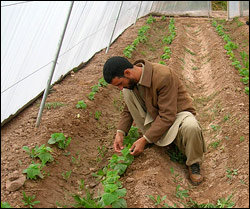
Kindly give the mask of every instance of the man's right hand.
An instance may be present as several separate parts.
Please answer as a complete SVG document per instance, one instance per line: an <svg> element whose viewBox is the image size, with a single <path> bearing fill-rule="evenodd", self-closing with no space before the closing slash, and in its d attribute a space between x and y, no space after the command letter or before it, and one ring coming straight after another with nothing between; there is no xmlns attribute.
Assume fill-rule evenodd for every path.
<svg viewBox="0 0 250 209"><path fill-rule="evenodd" d="M123 133L119 132L117 132L115 137L114 144L114 149L116 153L117 151L119 154L124 147L123 146L123 141L124 137Z"/></svg>

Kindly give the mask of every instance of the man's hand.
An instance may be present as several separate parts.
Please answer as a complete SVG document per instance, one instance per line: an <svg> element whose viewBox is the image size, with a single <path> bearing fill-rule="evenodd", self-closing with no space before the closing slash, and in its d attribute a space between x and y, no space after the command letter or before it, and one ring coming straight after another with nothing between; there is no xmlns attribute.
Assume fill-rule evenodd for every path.
<svg viewBox="0 0 250 209"><path fill-rule="evenodd" d="M134 156L136 156L142 153L144 150L145 145L148 143L146 139L143 137L140 138L136 141L134 142L130 149L131 153L130 154Z"/></svg>
<svg viewBox="0 0 250 209"><path fill-rule="evenodd" d="M114 144L114 149L116 153L117 151L119 154L124 147L123 146L123 141L124 137L123 133L119 132L117 132L115 137Z"/></svg>

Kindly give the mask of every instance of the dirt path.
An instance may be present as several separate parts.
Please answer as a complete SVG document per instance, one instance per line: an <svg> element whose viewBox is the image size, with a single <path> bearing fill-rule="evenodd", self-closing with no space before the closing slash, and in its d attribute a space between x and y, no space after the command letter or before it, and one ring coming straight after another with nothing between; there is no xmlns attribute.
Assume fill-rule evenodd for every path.
<svg viewBox="0 0 250 209"><path fill-rule="evenodd" d="M244 92L244 86L240 80L239 74L232 65L226 53L222 39L212 26L211 21L206 18L175 18L176 36L171 46L172 54L166 65L175 70L180 76L194 101L197 112L197 118L201 123L208 149L201 170L204 175L204 182L196 188L189 181L185 164L171 161L169 152L171 147L164 148L155 146L149 147L139 156L135 158L132 164L121 178L123 186L127 190L126 199L128 208L145 208L162 207L164 203L157 205L147 196L167 196L164 202L170 206L184 207L180 202L187 203L190 198L198 203L211 203L216 204L219 198L226 198L233 194L232 199L236 207L249 208L249 202L249 97ZM111 86L100 88L93 101L88 99L87 95L102 76L102 67L108 57L118 55L123 56L123 49L135 40L139 28L146 24L146 16L124 32L110 48L108 54L103 50L95 55L85 67L78 72L69 74L64 80L54 86L46 102L62 102L63 106L44 110L40 127L35 129L35 124L41 98L1 128L1 199L14 207L23 207L22 198L22 190L28 195L33 195L41 202L34 206L40 208L71 207L75 203L72 194L86 195L83 191L79 189L80 180L84 180L86 188L96 195L100 185L96 178L91 175L107 165L109 158L114 154L112 144L121 108L123 104L122 96L119 91ZM19 190L11 192L6 190L6 182L14 171L21 173L31 162L31 158L22 150L23 146L32 146L46 144L51 135L56 132L62 132L67 137L72 137L72 142L65 152L53 146L53 153L54 161L48 164L44 171L45 179L27 180ZM151 27L148 42L144 44L140 44L129 61L133 62L137 59L144 58L152 62L159 62L164 46L161 41L167 30L169 19L163 23L158 16L156 23ZM250 33L245 26L233 28L233 24L228 24L229 31L236 42L243 43ZM175 195L179 184L179 191L188 190L188 198L181 199ZM77 109L75 106L79 100L85 100L88 109L83 110ZM71 171L71 176L67 181L63 176L67 171ZM101 111L101 117L97 120L95 116L95 111Z"/></svg>

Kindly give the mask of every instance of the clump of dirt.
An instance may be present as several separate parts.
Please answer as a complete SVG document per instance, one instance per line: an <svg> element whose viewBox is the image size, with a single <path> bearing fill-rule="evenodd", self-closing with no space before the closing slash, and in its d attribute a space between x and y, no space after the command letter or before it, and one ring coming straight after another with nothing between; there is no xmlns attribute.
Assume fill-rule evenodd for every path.
<svg viewBox="0 0 250 209"><path fill-rule="evenodd" d="M239 72L233 67L224 47L224 41L217 33L211 23L212 19L205 18L175 17L176 36L170 46L172 54L170 59L166 61L166 65L176 71L180 76L192 98L197 111L197 118L201 123L208 149L201 167L201 171L204 176L204 182L198 186L192 186L189 180L185 164L172 161L170 153L171 147L158 147L154 145L145 149L141 155L135 158L132 164L121 177L122 185L127 191L126 198L128 208L148 208L168 206L182 207L190 202L190 198L198 204L209 203L216 204L218 199L231 196L235 207L249 208L249 97L244 91L245 86L240 80ZM100 186L99 182L92 174L103 168L114 153L113 146L114 136L123 104L122 95L119 90L109 85L105 87L100 87L93 100L88 100L88 95L91 91L91 87L97 84L102 75L102 66L110 56L124 56L122 51L136 39L139 28L146 24L147 16L138 20L136 24L129 27L111 46L107 55L104 49L98 53L89 61L85 67L77 72L67 75L63 81L54 85L47 99L47 103L62 102L63 106L44 110L40 126L35 128L36 119L41 101L41 97L9 122L4 125L1 130L2 139L1 154L1 201L9 203L12 207L19 208L23 207L22 198L22 190L29 196L36 195L35 200L41 201L34 206L40 208L59 207L73 207L74 203L73 194L86 195L80 188L81 180L84 180L85 187L95 194ZM33 160L23 151L22 146L35 147L43 144L52 147L54 161L47 164L44 169L44 178L33 180L27 179L24 185L17 191L6 191L6 183L9 178L9 174L17 171L20 175ZM131 62L142 58L152 62L159 62L165 45L161 42L164 36L168 34L169 17L165 21L156 16L156 21L150 26L147 43L139 44L132 55ZM240 45L234 55L240 60L240 52L245 51L249 56L249 25L238 26L237 21L225 21L224 26L233 41ZM64 151L47 143L52 134L58 132L64 133L66 137L73 138L70 144ZM87 109L77 109L76 104L83 99L87 105ZM162 197L166 195L166 199L158 204L148 197ZM71 170L70 178L66 178L62 175ZM98 110L101 114L99 118L94 117ZM240 18L239 21L245 22L246 18ZM189 197L184 197L184 190Z"/></svg>

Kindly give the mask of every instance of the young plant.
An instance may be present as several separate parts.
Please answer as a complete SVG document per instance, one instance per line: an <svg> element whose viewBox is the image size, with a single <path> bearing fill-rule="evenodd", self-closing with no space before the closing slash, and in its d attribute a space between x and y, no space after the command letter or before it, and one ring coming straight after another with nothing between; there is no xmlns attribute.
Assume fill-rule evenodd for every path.
<svg viewBox="0 0 250 209"><path fill-rule="evenodd" d="M41 164L36 164L33 162L34 163L30 164L28 168L23 170L24 171L22 172L27 174L27 179L36 179L38 175L41 179L42 178L44 177L41 172Z"/></svg>
<svg viewBox="0 0 250 209"><path fill-rule="evenodd" d="M96 111L95 114L95 119L98 120L99 120L99 119L101 115L101 111Z"/></svg>
<svg viewBox="0 0 250 209"><path fill-rule="evenodd" d="M184 197L188 197L188 190L180 190L180 185L177 185L176 190L176 197L182 199L183 201Z"/></svg>
<svg viewBox="0 0 250 209"><path fill-rule="evenodd" d="M106 87L108 84L104 79L103 77L99 79L98 82L98 86L102 87Z"/></svg>
<svg viewBox="0 0 250 209"><path fill-rule="evenodd" d="M24 204L24 206L30 206L28 207L33 208L34 205L40 203L40 201L32 201L35 199L35 195L31 196L27 196L23 190L22 192L23 196L23 200L22 201Z"/></svg>
<svg viewBox="0 0 250 209"><path fill-rule="evenodd" d="M79 100L76 106L77 109L86 109L87 108L87 104L85 104L85 103L82 99L80 102Z"/></svg>
<svg viewBox="0 0 250 209"><path fill-rule="evenodd" d="M52 152L52 149L49 147L45 147L45 144L44 144L39 147L36 144L35 148L34 148L30 150L27 146L23 146L23 150L25 150L32 158L36 158L37 157L42 161L42 165L44 165L48 162L52 162L54 160L52 156L49 152Z"/></svg>
<svg viewBox="0 0 250 209"><path fill-rule="evenodd" d="M63 133L53 133L52 135L51 133L51 137L48 141L48 144L53 144L58 143L58 147L61 149L66 149L70 143L71 141L71 137L68 137L67 141L66 138Z"/></svg>
<svg viewBox="0 0 250 209"><path fill-rule="evenodd" d="M1 208L12 208L14 207L11 207L9 203L7 202L1 202Z"/></svg>
<svg viewBox="0 0 250 209"><path fill-rule="evenodd" d="M94 100L94 95L95 97L96 92L90 92L87 96L89 100Z"/></svg>
<svg viewBox="0 0 250 209"><path fill-rule="evenodd" d="M67 182L70 177L72 172L71 170L67 171L64 173L63 171L62 174L63 177Z"/></svg>
<svg viewBox="0 0 250 209"><path fill-rule="evenodd" d="M64 106L65 104L58 102L54 102L52 103L47 103L45 104L45 108L50 109L53 107L55 109L58 107Z"/></svg>
<svg viewBox="0 0 250 209"><path fill-rule="evenodd" d="M156 199L153 195L147 195L147 197L151 199L154 203L154 205L160 205L162 201L164 201L166 199L166 195L161 198L160 195L157 195Z"/></svg>
<svg viewBox="0 0 250 209"><path fill-rule="evenodd" d="M153 15L150 15L147 20L147 22L146 20L147 24L151 24L157 20L153 17L151 16Z"/></svg>

